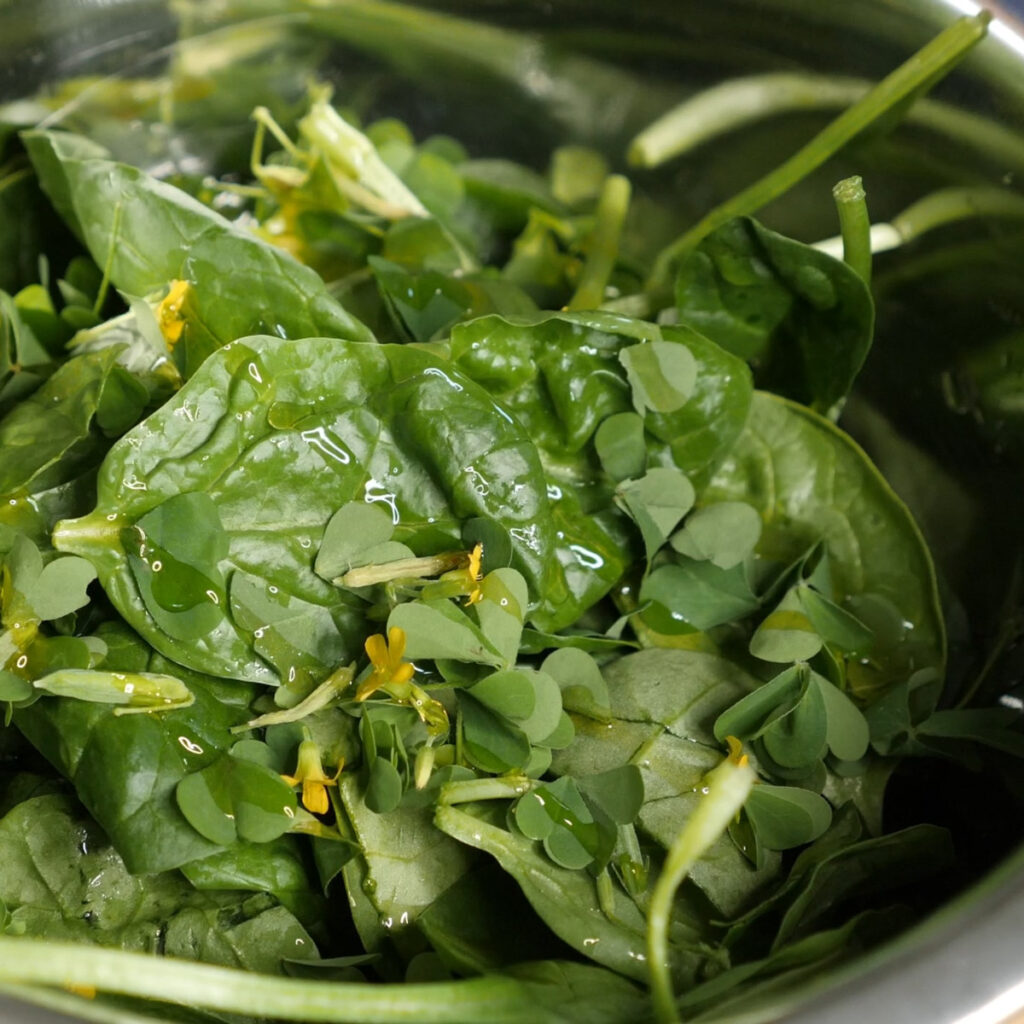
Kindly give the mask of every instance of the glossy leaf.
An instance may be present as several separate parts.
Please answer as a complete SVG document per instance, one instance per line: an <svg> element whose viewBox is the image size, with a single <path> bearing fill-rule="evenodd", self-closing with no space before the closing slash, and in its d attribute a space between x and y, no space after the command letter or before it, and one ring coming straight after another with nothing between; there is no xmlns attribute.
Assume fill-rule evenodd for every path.
<svg viewBox="0 0 1024 1024"><path fill-rule="evenodd" d="M782 565L794 562L815 542L826 541L834 593L824 595L841 607L856 594L872 594L892 603L911 626L897 645L878 653L869 665L849 664L852 691L874 693L906 675L907 667L942 666L945 658L945 639L931 559L918 530L906 508L879 475L862 451L845 434L812 412L774 396L757 393L746 433L700 500L744 500L759 509L764 525L757 553Z"/></svg>
<svg viewBox="0 0 1024 1024"><path fill-rule="evenodd" d="M108 834L131 871L139 873L164 871L218 852L220 847L197 833L182 816L174 799L176 786L186 775L211 763L235 741L229 728L249 718L250 688L239 684L228 685L190 673L153 654L127 631L104 633L109 651L103 666L117 670L171 672L185 680L196 701L191 706L164 714L115 716L110 706L71 700L44 700L14 713L17 726L74 786L79 798Z"/></svg>
<svg viewBox="0 0 1024 1024"><path fill-rule="evenodd" d="M174 280L190 284L182 341L185 372L190 376L214 349L243 336L265 332L292 339L320 335L364 341L372 340L367 330L331 298L321 278L281 250L238 228L183 192L130 166L110 160L102 150L86 151L76 139L66 133L35 131L25 134L25 143L45 191L119 289L136 298L158 294ZM145 216L124 216L125 207L146 211Z"/></svg>
<svg viewBox="0 0 1024 1024"><path fill-rule="evenodd" d="M875 312L870 292L858 274L846 264L807 245L768 230L751 218L736 218L715 231L679 266L675 297L682 320L730 351L757 364L759 384L825 411L844 399L871 346Z"/></svg>
<svg viewBox="0 0 1024 1024"><path fill-rule="evenodd" d="M578 608L566 595L558 564L548 556L556 541L536 449L472 382L455 379L427 355L413 349L317 339L289 342L271 338L251 338L217 351L177 395L111 451L100 474L98 508L86 518L63 523L54 535L57 546L89 557L114 604L153 645L179 662L219 675L274 684L295 670L313 683L357 655L367 632L363 600L322 580L311 567L328 521L347 502L379 503L390 511L396 539L422 555L458 547L461 522L483 515L502 523L516 541L514 564L529 582L535 619L547 623L553 612L574 617ZM205 597L191 609L169 609L154 590L154 561L142 557L141 520L166 502L201 493L216 510L227 542L227 556L216 559L213 547L180 570ZM268 650L259 631L275 618L301 616L302 632L280 633L276 651ZM263 589L266 602L240 597L235 578ZM260 622L267 602L283 610ZM220 597L223 579L234 599L230 605ZM161 567L161 580L180 574L176 564L171 572Z"/></svg>
<svg viewBox="0 0 1024 1024"><path fill-rule="evenodd" d="M235 892L199 893L176 872L133 875L99 829L62 796L40 796L19 804L0 821L0 851L5 867L0 883L0 899L8 912L7 929L35 937L75 941L155 953L276 974L282 972L281 959L287 956L316 955L316 945L294 917L270 898Z"/></svg>

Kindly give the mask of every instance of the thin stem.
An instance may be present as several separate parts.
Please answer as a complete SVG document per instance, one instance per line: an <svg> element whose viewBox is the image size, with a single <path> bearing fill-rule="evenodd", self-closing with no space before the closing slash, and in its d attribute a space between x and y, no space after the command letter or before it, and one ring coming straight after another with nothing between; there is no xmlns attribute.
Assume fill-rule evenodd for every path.
<svg viewBox="0 0 1024 1024"><path fill-rule="evenodd" d="M627 159L633 167L654 168L728 132L775 115L800 111L828 109L847 106L861 98L870 86L862 80L784 72L777 72L731 79L702 91L669 110L637 135L628 146Z"/></svg>
<svg viewBox="0 0 1024 1024"><path fill-rule="evenodd" d="M954 67L985 36L992 14L982 10L976 16L960 19L937 36L834 120L792 156L762 178L712 210L693 227L663 250L657 258L648 287L652 292L668 289L673 266L709 234L734 217L751 214L786 192L868 127L922 90L931 86Z"/></svg>
<svg viewBox="0 0 1024 1024"><path fill-rule="evenodd" d="M794 72L776 72L733 78L702 91L667 112L636 136L629 148L628 159L634 165L651 169L745 126L784 114L841 110L859 101L870 90L872 83L863 79ZM947 103L923 98L905 115L908 122L940 135L967 151L986 154L993 162L1014 169L1024 167L1024 140L1008 127Z"/></svg>
<svg viewBox="0 0 1024 1024"><path fill-rule="evenodd" d="M605 181L597 207L596 222L589 251L578 286L567 307L571 310L599 309L602 304L607 286L617 258L622 230L628 209L631 195L631 187L628 179L619 175L611 175Z"/></svg>
<svg viewBox="0 0 1024 1024"><path fill-rule="evenodd" d="M861 278L866 285L870 285L872 264L871 227L862 180L858 175L837 182L833 190L840 226L843 246L843 259Z"/></svg>

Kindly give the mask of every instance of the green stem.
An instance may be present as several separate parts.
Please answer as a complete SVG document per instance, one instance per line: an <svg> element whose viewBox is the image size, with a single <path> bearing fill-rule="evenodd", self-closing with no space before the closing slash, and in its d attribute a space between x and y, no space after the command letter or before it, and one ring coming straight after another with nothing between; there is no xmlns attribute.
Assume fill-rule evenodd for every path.
<svg viewBox="0 0 1024 1024"><path fill-rule="evenodd" d="M522 1021L524 1009L535 1003L529 985L510 978L490 977L448 982L390 985L310 981L262 975L247 971L77 944L0 936L0 979L32 985L93 988L101 991L263 1018L344 1024L395 1024L408 1021L417 1024L472 1024Z"/></svg>
<svg viewBox="0 0 1024 1024"><path fill-rule="evenodd" d="M985 36L992 14L982 10L976 16L960 19L937 36L834 120L792 156L762 178L711 211L694 226L658 254L648 287L650 291L667 291L674 265L709 234L734 217L751 214L786 192L868 127L923 90L930 87L953 68Z"/></svg>
<svg viewBox="0 0 1024 1024"><path fill-rule="evenodd" d="M670 848L652 894L648 913L647 954L653 1005L657 1024L675 1024L679 1019L674 997L670 970L668 934L676 891L694 864L722 834L743 805L756 777L745 756L735 759L731 754L705 777L703 796Z"/></svg>
<svg viewBox="0 0 1024 1024"><path fill-rule="evenodd" d="M735 78L702 91L662 115L633 139L627 155L632 165L651 169L735 130L780 115L809 112L822 113L840 110L860 101L873 84L863 79L790 72L776 72ZM1009 127L942 101L922 99L905 115L908 122L939 135L967 152L981 153L1012 170L1024 167L1024 140Z"/></svg>
<svg viewBox="0 0 1024 1024"><path fill-rule="evenodd" d="M866 285L870 285L872 264L871 227L862 180L858 175L837 182L833 190L840 226L843 248L843 259L861 278Z"/></svg>
<svg viewBox="0 0 1024 1024"><path fill-rule="evenodd" d="M630 202L631 188L628 178L618 175L611 175L605 181L597 207L596 222L588 254L578 286L567 307L571 310L591 310L600 308L605 296L605 291L617 259L622 230Z"/></svg>
<svg viewBox="0 0 1024 1024"><path fill-rule="evenodd" d="M1007 220L1024 220L1024 199L1018 194L1001 188L985 186L968 186L940 189L916 201L888 222L876 223L870 227L871 248L873 253L884 252L906 244L933 230L959 221L976 218L1001 218ZM836 256L844 241L840 235L814 244L819 249Z"/></svg>

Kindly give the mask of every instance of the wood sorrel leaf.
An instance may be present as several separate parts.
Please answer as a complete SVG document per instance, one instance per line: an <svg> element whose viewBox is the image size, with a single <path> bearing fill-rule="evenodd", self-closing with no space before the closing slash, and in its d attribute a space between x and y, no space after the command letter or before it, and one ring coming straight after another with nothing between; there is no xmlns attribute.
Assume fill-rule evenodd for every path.
<svg viewBox="0 0 1024 1024"><path fill-rule="evenodd" d="M700 507L691 512L681 529L670 537L672 548L678 553L696 560L709 560L721 569L731 569L752 554L761 534L762 524L756 509L744 502L726 501Z"/></svg>
<svg viewBox="0 0 1024 1024"><path fill-rule="evenodd" d="M754 829L758 842L772 850L784 850L811 842L827 830L832 818L831 807L820 795L801 788L763 784L753 787L744 806L744 812Z"/></svg>
<svg viewBox="0 0 1024 1024"><path fill-rule="evenodd" d="M332 580L357 565L366 564L366 552L390 540L394 530L393 518L380 503L350 502L338 509L328 522L323 535L314 565L316 573L327 580Z"/></svg>
<svg viewBox="0 0 1024 1024"><path fill-rule="evenodd" d="M642 478L622 482L617 489L618 500L638 526L642 534L648 561L665 544L669 536L679 522L693 506L695 494L693 486L687 477L679 470L666 467L651 468Z"/></svg>
<svg viewBox="0 0 1024 1024"><path fill-rule="evenodd" d="M695 388L698 369L694 356L685 346L663 341L651 341L623 348L618 356L625 369L632 392L633 405L638 415L643 416L648 410L664 414L676 412L685 405Z"/></svg>
<svg viewBox="0 0 1024 1024"><path fill-rule="evenodd" d="M193 828L210 841L227 846L239 839L266 843L288 831L294 819L297 806L296 796L287 782L271 769L247 759L236 757L228 753L204 769L186 776L178 783L175 794L179 808Z"/></svg>
<svg viewBox="0 0 1024 1024"><path fill-rule="evenodd" d="M647 463L647 451L644 433L644 424L642 416L634 412L615 413L601 422L594 435L595 450L606 473L615 481L640 478L643 474Z"/></svg>
<svg viewBox="0 0 1024 1024"><path fill-rule="evenodd" d="M658 566L643 582L640 592L640 601L653 601L665 608L673 619L699 630L706 630L752 613L760 606L760 600L753 592L744 566L739 564L728 570L721 569L710 561L698 561L682 558L677 563Z"/></svg>
<svg viewBox="0 0 1024 1024"><path fill-rule="evenodd" d="M804 610L804 606L800 599L798 586L788 590L779 603L759 625L750 640L749 647L751 654L766 661L785 663L808 660L822 648L823 640Z"/></svg>
<svg viewBox="0 0 1024 1024"><path fill-rule="evenodd" d="M556 680L562 692L562 702L565 709L600 720L607 720L610 716L608 687L597 663L587 651L566 647L555 651L546 657L541 667L544 672Z"/></svg>

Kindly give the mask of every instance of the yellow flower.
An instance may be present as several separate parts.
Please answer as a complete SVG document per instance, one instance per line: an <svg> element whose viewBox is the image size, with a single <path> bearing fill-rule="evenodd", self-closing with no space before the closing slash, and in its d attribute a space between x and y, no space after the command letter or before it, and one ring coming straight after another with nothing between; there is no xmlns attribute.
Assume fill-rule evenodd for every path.
<svg viewBox="0 0 1024 1024"><path fill-rule="evenodd" d="M482 577L482 559L483 545L479 542L473 549L469 556L468 564L465 570L469 585L469 589L467 597L466 604L474 604L482 600L482 593L479 582Z"/></svg>
<svg viewBox="0 0 1024 1024"><path fill-rule="evenodd" d="M312 739L305 739L299 745L296 776L281 776L291 786L302 785L301 802L306 809L315 814L323 814L327 812L329 803L326 787L336 785L344 763L339 763L334 777L328 777L324 774L318 745Z"/></svg>
<svg viewBox="0 0 1024 1024"><path fill-rule="evenodd" d="M365 700L378 689L390 686L400 686L410 681L414 675L415 669L411 663L402 661L407 639L405 631L399 627L392 627L389 631L387 641L382 634L375 634L366 639L365 649L373 668L372 673L358 686L356 700Z"/></svg>
<svg viewBox="0 0 1024 1024"><path fill-rule="evenodd" d="M187 280L175 280L170 282L168 293L157 306L156 313L158 324L169 349L173 349L174 345L180 340L186 321L182 311L186 299L191 286Z"/></svg>

